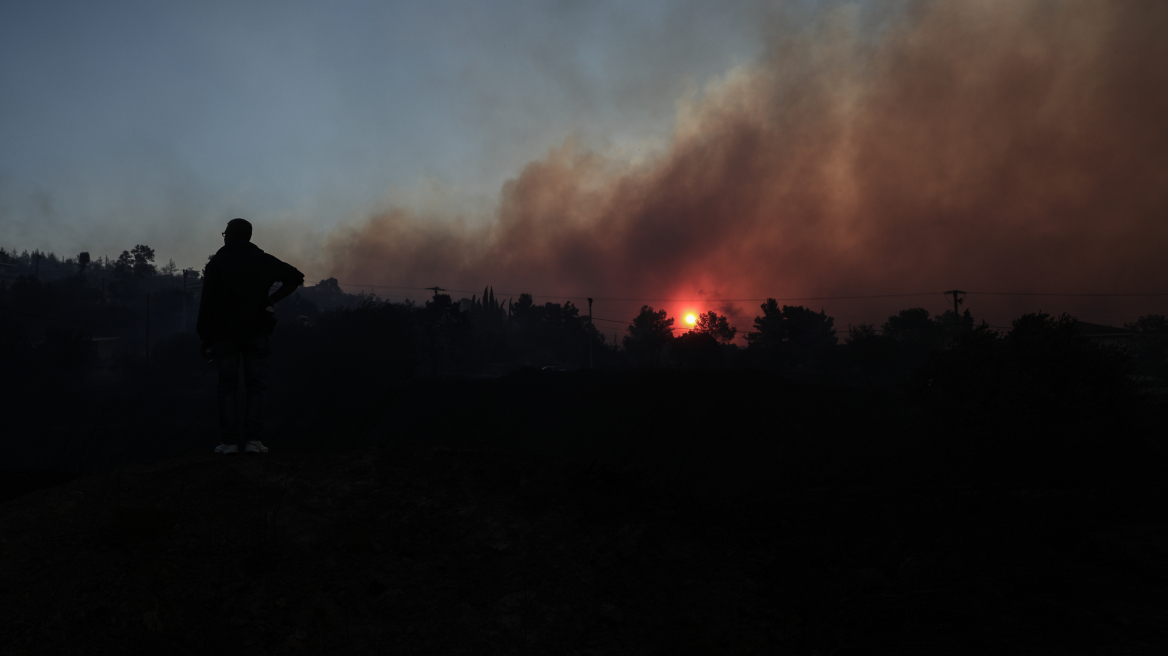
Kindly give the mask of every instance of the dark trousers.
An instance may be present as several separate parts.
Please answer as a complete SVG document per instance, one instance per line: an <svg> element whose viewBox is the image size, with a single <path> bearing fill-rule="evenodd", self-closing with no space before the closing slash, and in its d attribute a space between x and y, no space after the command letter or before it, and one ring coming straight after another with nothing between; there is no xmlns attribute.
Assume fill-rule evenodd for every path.
<svg viewBox="0 0 1168 656"><path fill-rule="evenodd" d="M266 390L267 366L269 350L267 337L258 337L249 339L216 342L212 346L212 356L218 368L218 383L217 388L220 426L223 444L239 444L241 435L238 407L238 380L241 361L243 366L246 401L244 410L242 432L243 441L259 440L263 422L263 397Z"/></svg>

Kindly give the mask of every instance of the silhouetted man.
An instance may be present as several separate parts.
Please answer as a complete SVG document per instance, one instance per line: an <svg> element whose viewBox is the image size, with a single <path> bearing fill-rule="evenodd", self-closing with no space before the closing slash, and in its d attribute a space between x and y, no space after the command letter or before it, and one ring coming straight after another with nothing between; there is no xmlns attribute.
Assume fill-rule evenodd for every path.
<svg viewBox="0 0 1168 656"><path fill-rule="evenodd" d="M206 266L197 326L205 357L216 362L218 369L218 403L222 443L214 452L222 454L239 454L240 430L237 408L238 372L242 360L246 391L246 404L242 431L247 454L268 452L260 439L269 350L268 340L275 326L274 304L288 296L304 282L304 275L293 267L266 253L250 242L253 227L249 222L237 217L229 222L223 236L225 245L212 258ZM276 281L282 283L281 287L269 296L269 291Z"/></svg>

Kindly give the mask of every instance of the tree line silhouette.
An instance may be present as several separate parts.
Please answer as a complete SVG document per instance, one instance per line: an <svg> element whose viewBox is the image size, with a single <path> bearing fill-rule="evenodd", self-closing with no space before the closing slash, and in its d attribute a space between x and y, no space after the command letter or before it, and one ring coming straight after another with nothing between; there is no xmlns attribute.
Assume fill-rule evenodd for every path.
<svg viewBox="0 0 1168 656"><path fill-rule="evenodd" d="M302 289L277 307L276 355L309 371L347 357L379 371L400 372L415 366L425 373L467 375L498 374L524 367L564 369L672 369L759 368L810 381L858 384L907 383L928 370L937 382L932 394L953 395L985 375L1025 377L1034 365L1055 373L1070 362L1135 376L1163 379L1168 372L1168 322L1163 315L1148 315L1124 326L1131 336L1122 348L1100 346L1079 333L1074 317L1030 314L1015 320L1011 329L1000 333L966 312L932 315L924 308L903 309L882 324L850 326L840 335L833 318L822 311L765 300L740 344L738 330L714 310L701 313L692 329L679 329L665 311L646 305L630 321L618 342L609 341L572 302L536 304L529 293L504 301L489 287L468 299L456 300L438 288L425 302L388 302L371 295L345 293L335 278ZM201 272L156 265L154 249L137 244L114 258L0 251L0 356L32 376L51 376L97 363L133 366L152 360L155 367L194 371L201 365L193 332ZM120 343L100 353L94 347L94 339Z"/></svg>

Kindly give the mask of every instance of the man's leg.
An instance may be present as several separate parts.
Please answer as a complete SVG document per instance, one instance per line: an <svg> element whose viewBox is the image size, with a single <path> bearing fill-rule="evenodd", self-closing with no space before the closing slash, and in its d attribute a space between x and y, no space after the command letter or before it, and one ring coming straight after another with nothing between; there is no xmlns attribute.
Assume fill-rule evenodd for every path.
<svg viewBox="0 0 1168 656"><path fill-rule="evenodd" d="M246 393L246 410L243 431L244 442L260 440L263 424L263 412L264 396L266 391L267 369L269 351L267 338L262 337L249 340L243 352Z"/></svg>
<svg viewBox="0 0 1168 656"><path fill-rule="evenodd" d="M241 355L239 345L234 342L217 342L212 347L212 354L218 370L217 394L218 398L219 420L223 443L229 445L238 445L240 434L238 422L237 401L239 367Z"/></svg>

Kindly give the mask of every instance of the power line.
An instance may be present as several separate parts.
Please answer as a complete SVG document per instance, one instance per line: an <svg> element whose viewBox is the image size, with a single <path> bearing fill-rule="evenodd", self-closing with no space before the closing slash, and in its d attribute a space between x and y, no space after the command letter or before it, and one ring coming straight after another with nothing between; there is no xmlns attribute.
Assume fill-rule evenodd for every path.
<svg viewBox="0 0 1168 656"><path fill-rule="evenodd" d="M970 294L989 296L1058 296L1081 297L1163 297L1168 296L1168 293L1072 293L1050 292L967 292Z"/></svg>
<svg viewBox="0 0 1168 656"><path fill-rule="evenodd" d="M607 298L597 297L596 300L615 301L644 301L667 302L764 302L768 300L783 301L837 300L880 298L911 297L931 295L937 292L925 292L919 293L886 294L878 295L828 296L814 297L786 297L748 298L710 298L682 299L660 298Z"/></svg>
<svg viewBox="0 0 1168 656"><path fill-rule="evenodd" d="M777 301L820 300L833 300L908 297L932 295L937 292L923 292L917 293L842 296L798 297L736 298L676 298L654 297L641 298L631 297L624 298L618 297L591 297L596 301L623 302L642 302L646 301L659 302L764 302L773 298ZM526 293L532 298L548 298L583 299L587 298L587 294L542 294ZM496 296L516 297L522 294L500 291L496 291ZM476 294L480 292L475 290L448 289L444 290L461 293ZM379 286L382 287L400 289L431 289L427 288ZM375 285L358 285L354 283L342 283L354 286L363 287L380 287Z"/></svg>
<svg viewBox="0 0 1168 656"><path fill-rule="evenodd" d="M355 287L362 287L409 290L426 291L430 290L431 288L408 286L401 286L379 285L342 281L338 281L338 284L343 284ZM465 290L443 290L446 291L456 291L461 292Z"/></svg>
<svg viewBox="0 0 1168 656"><path fill-rule="evenodd" d="M596 301L623 302L680 302L684 303L711 302L764 302L771 299L778 301L858 300L867 299L920 297L935 295L937 291L885 294L821 296L785 297L731 298L679 298L657 297L592 297ZM970 294L982 296L1058 296L1081 297L1168 297L1168 292L1160 293L1112 293L1042 292L974 292L958 292L963 295ZM357 287L427 291L433 290L425 287L380 285L342 281L337 283ZM583 299L587 298L587 294L546 294L526 293L533 298L548 298ZM469 290L448 288L443 290L458 293L477 294L482 290ZM495 295L514 297L523 294L501 291L497 291Z"/></svg>
<svg viewBox="0 0 1168 656"><path fill-rule="evenodd" d="M593 297L595 301L624 302L674 302L687 303L710 302L764 302L772 298L777 301L813 301L921 297L937 294L937 291L885 294L867 294L824 296L740 298L679 298L657 297ZM1144 297L1168 297L1168 292L1142 293L1130 292L1100 292L1096 293L1074 292L1017 292L972 291L958 293L985 296L1056 297L1129 297L1133 298ZM432 287L386 285L345 281L338 281L338 283L354 287L377 289L392 289L414 291L432 291ZM527 293L534 298L586 299L587 294L545 294ZM441 291L471 294L477 294L481 290L469 290L448 288ZM41 277L42 281L46 282L65 279L73 276L68 274L51 278ZM497 295L516 297L523 293L501 292Z"/></svg>
<svg viewBox="0 0 1168 656"><path fill-rule="evenodd" d="M681 299L660 297L642 298L630 297L626 298L614 297L592 297L596 301L616 301L639 302L643 301L668 302L762 302L773 298L777 301L812 300L831 300L925 296L937 292L920 292L918 293L909 293L870 295L803 297L732 298L705 298ZM433 287L397 286L350 282L337 280L338 284L343 284L351 287L431 291ZM514 297L526 294L534 298L550 298L583 299L587 298L587 294L555 294L517 293L498 291L495 295ZM478 294L480 290L470 290L447 288L442 290L470 294Z"/></svg>
<svg viewBox="0 0 1168 656"><path fill-rule="evenodd" d="M938 291L884 294L860 294L825 296L730 298L680 298L658 297L593 297L594 301L617 302L722 303L729 302L763 302L773 299L777 301L830 301L920 297L931 296ZM1168 292L1145 293L1127 292L1016 292L972 291L959 293L963 295L1016 297L1069 297L1092 298L1157 298L1168 297ZM351 287L378 289L389 289L411 291L434 291L434 287L401 286L339 281L337 282ZM574 300L587 299L587 294L545 294L527 293L533 298L544 298ZM481 290L471 290L447 288L439 290L476 295ZM498 296L517 297L524 293L498 291ZM54 278L40 278L45 282L65 279L72 276L66 275ZM201 285L201 281L190 286Z"/></svg>

